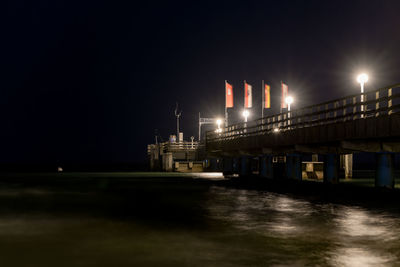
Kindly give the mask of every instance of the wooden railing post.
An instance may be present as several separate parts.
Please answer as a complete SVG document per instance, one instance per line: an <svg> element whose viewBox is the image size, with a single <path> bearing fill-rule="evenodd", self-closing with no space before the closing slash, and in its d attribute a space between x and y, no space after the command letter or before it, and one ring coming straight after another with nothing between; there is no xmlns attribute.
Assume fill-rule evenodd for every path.
<svg viewBox="0 0 400 267"><path fill-rule="evenodd" d="M318 106L317 109L317 113L319 113L317 118L318 118L317 122L318 120L318 124L321 119L321 115L322 116L319 112L321 111L321 106Z"/></svg>
<svg viewBox="0 0 400 267"><path fill-rule="evenodd" d="M277 127L280 128L281 126L281 121L280 123L281 117L279 114L276 118L277 123Z"/></svg>
<svg viewBox="0 0 400 267"><path fill-rule="evenodd" d="M344 99L343 102L343 121L346 121L346 107L347 109L346 104L346 99Z"/></svg>
<svg viewBox="0 0 400 267"><path fill-rule="evenodd" d="M364 113L367 112L367 105L363 105L363 110L362 108L363 112L362 117L365 117ZM365 94L364 97L364 98L363 102L367 102L368 98L367 96L369 95Z"/></svg>
<svg viewBox="0 0 400 267"><path fill-rule="evenodd" d="M356 97L353 97L353 106L354 104L353 109L353 120L357 118L357 117L358 116L354 115L357 111L357 106L356 105L357 101Z"/></svg>
<svg viewBox="0 0 400 267"><path fill-rule="evenodd" d="M326 121L329 117L330 119L329 104L325 104L325 110L324 108L325 113L324 111L325 117Z"/></svg>
<svg viewBox="0 0 400 267"><path fill-rule="evenodd" d="M335 109L333 113L334 118L336 119L337 115L337 111L336 108L338 108L339 104L338 100L337 102L336 100L334 103L334 109Z"/></svg>
<svg viewBox="0 0 400 267"><path fill-rule="evenodd" d="M391 110L392 104L392 98L391 100L392 94L392 88L389 88L388 91L388 115L390 115L394 112Z"/></svg>
<svg viewBox="0 0 400 267"><path fill-rule="evenodd" d="M379 92L378 90L375 94L376 103L375 104L375 115L376 117L379 116Z"/></svg>
<svg viewBox="0 0 400 267"><path fill-rule="evenodd" d="M299 110L295 112L295 118L296 116L295 123L296 124L300 124L301 122L302 121L300 115L301 117L303 113L302 110Z"/></svg>

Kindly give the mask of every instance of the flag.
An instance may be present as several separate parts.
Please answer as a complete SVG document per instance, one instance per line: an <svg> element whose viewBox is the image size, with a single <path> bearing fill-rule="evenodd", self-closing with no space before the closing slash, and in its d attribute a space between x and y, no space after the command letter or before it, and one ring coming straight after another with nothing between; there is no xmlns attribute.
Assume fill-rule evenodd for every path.
<svg viewBox="0 0 400 267"><path fill-rule="evenodd" d="M285 100L288 95L288 85L284 84L286 83L281 82L282 93L281 102L281 108L287 108L287 104Z"/></svg>
<svg viewBox="0 0 400 267"><path fill-rule="evenodd" d="M264 95L263 104L263 108L266 108L267 109L271 107L270 104L270 86L266 84L264 86L264 92L263 97Z"/></svg>
<svg viewBox="0 0 400 267"><path fill-rule="evenodd" d="M226 108L233 108L234 104L233 103L233 89L232 85L226 82L225 81L226 93Z"/></svg>
<svg viewBox="0 0 400 267"><path fill-rule="evenodd" d="M245 85L244 102L244 107L247 108L251 108L252 106L252 86L245 81Z"/></svg>

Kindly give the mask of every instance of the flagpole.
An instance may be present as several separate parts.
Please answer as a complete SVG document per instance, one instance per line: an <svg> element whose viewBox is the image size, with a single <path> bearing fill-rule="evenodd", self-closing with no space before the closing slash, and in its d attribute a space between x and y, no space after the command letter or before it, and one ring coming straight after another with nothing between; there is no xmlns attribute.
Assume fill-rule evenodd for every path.
<svg viewBox="0 0 400 267"><path fill-rule="evenodd" d="M265 99L265 91L264 84L264 80L262 80L262 108L261 112L262 110L261 115L263 116L261 116L263 119L264 115Z"/></svg>
<svg viewBox="0 0 400 267"><path fill-rule="evenodd" d="M247 94L246 89L246 80L244 80L244 109L246 109L246 92Z"/></svg>
<svg viewBox="0 0 400 267"><path fill-rule="evenodd" d="M227 80L225 80L225 127L228 127L228 119L227 104Z"/></svg>
<svg viewBox="0 0 400 267"><path fill-rule="evenodd" d="M263 130L264 126L263 128L264 122L264 115L265 99L265 91L264 80L262 80L262 100L261 115L261 130Z"/></svg>
<svg viewBox="0 0 400 267"><path fill-rule="evenodd" d="M282 113L282 104L283 98L282 100L283 96L283 83L281 79L281 98L280 109L280 113Z"/></svg>

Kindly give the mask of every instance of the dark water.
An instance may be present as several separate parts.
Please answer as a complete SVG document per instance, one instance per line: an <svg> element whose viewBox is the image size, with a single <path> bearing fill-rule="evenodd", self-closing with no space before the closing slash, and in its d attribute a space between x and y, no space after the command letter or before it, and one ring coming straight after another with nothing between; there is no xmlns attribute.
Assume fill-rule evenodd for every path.
<svg viewBox="0 0 400 267"><path fill-rule="evenodd" d="M66 174L9 175L2 178L0 186L0 266L395 266L400 264L400 216L395 206L369 208L364 205L330 203L313 198L307 198L261 190L251 190L217 185L213 182L200 179L202 175L174 177L163 174L132 174L126 173L108 174ZM209 178L220 178L219 175L207 174Z"/></svg>

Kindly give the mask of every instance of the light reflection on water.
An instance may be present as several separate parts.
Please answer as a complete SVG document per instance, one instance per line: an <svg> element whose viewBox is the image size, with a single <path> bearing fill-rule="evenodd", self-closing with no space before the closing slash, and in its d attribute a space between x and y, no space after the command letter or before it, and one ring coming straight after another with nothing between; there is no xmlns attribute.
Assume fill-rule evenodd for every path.
<svg viewBox="0 0 400 267"><path fill-rule="evenodd" d="M221 173L181 175L195 180L157 178L152 177L129 179L124 175L120 175L120 182L116 183L116 178L103 183L99 190L97 183L107 178L102 173L101 180L90 177L84 181L68 182L68 187L57 186L0 186L0 243L2 247L0 261L2 266L57 266L351 266L395 266L400 258L400 217L386 211L351 205L343 205L313 201L288 195L262 191L228 188L220 186L211 186L196 178L221 179ZM22 251L25 257L20 257Z"/></svg>
<svg viewBox="0 0 400 267"><path fill-rule="evenodd" d="M400 253L400 219L392 217L384 213L376 213L359 207L329 204L314 204L306 201L275 193L251 191L213 187L211 193L214 197L210 199L208 207L211 217L217 220L228 220L238 230L254 232L267 238L266 239L283 240L282 253L286 248L291 248L288 252L296 253L296 246L307 246L309 255L301 253L293 255L297 258L285 264L292 265L302 265L308 262L320 262L317 264L336 266L391 266L397 263ZM305 259L307 261L299 263L298 259ZM226 201L227 196L231 199L232 203ZM279 243L276 247L279 251Z"/></svg>

